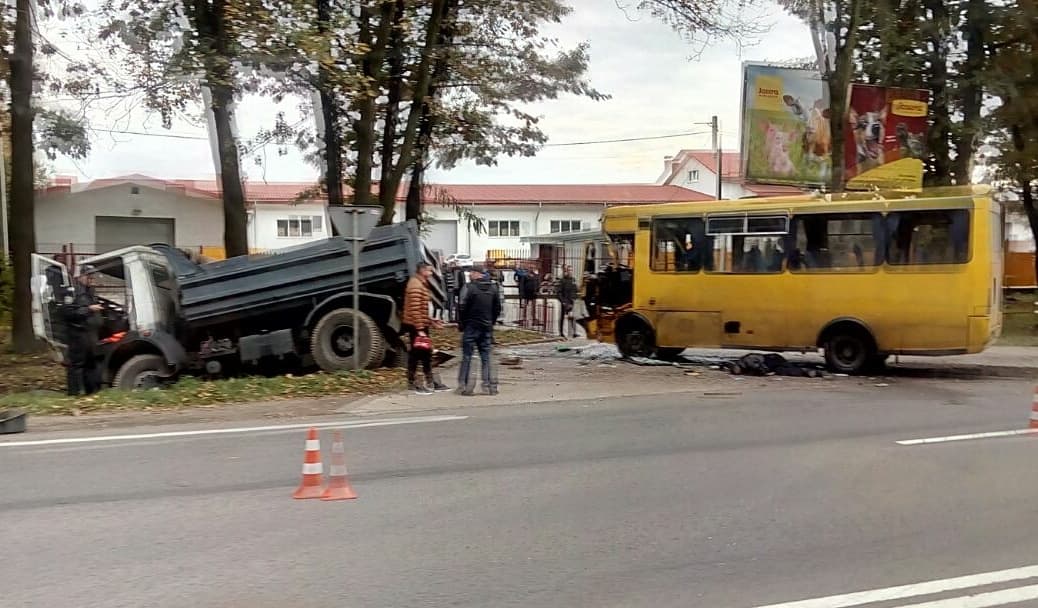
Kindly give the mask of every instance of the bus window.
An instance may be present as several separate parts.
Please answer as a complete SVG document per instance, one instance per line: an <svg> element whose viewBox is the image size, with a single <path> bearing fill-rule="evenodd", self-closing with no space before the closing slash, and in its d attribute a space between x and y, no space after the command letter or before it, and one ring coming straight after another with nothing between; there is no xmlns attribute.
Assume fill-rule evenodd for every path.
<svg viewBox="0 0 1038 608"><path fill-rule="evenodd" d="M894 265L939 264L960 264L968 262L969 211L962 209L948 209L946 210L890 212L887 216L887 232L888 236L887 257L888 263Z"/></svg>
<svg viewBox="0 0 1038 608"><path fill-rule="evenodd" d="M666 218L653 220L653 233L652 270L660 272L699 272L705 265L709 271L711 262L712 238L706 235L704 220L697 218Z"/></svg>
<svg viewBox="0 0 1038 608"><path fill-rule="evenodd" d="M723 235L714 238L713 267L717 272L740 273L782 273L785 254L784 238L779 235Z"/></svg>
<svg viewBox="0 0 1038 608"><path fill-rule="evenodd" d="M788 267L795 272L817 269L855 269L872 268L882 263L882 248L879 244L882 231L882 215L877 213L844 214L816 214L797 216L793 221Z"/></svg>

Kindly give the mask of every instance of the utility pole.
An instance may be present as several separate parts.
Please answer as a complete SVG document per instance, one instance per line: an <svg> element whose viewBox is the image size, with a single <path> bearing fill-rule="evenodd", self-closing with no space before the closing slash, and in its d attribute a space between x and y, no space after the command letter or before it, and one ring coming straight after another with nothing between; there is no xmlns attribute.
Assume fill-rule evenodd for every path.
<svg viewBox="0 0 1038 608"><path fill-rule="evenodd" d="M716 184L716 199L721 201L722 197L723 161L723 157L721 145L721 140L718 117L714 115L711 122L713 145L716 156L717 177Z"/></svg>
<svg viewBox="0 0 1038 608"><path fill-rule="evenodd" d="M718 117L715 115L709 123L694 123L697 125L710 125L712 134L712 148L715 154L716 176L716 189L715 194L716 200L722 200L723 159Z"/></svg>
<svg viewBox="0 0 1038 608"><path fill-rule="evenodd" d="M7 191L4 155L4 150L3 135L0 133L0 259L9 259L10 252L8 226Z"/></svg>

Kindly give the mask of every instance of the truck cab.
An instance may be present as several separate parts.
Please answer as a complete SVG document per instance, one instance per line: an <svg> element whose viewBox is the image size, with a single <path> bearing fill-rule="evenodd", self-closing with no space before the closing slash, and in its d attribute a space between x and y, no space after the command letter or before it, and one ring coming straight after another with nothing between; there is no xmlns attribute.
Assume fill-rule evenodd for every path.
<svg viewBox="0 0 1038 608"><path fill-rule="evenodd" d="M32 318L35 335L49 344L59 361L65 361L67 346L67 330L64 318L64 307L71 303L79 276L90 275L94 277L95 293L103 309L103 324L99 334L98 355L103 358L104 381L114 384L113 377L134 352L136 343L172 342L177 304L174 279L165 257L152 247L134 246L91 257L79 262L80 273L73 275L64 263L36 254L32 255ZM167 359L127 381L140 388L175 370L170 370Z"/></svg>

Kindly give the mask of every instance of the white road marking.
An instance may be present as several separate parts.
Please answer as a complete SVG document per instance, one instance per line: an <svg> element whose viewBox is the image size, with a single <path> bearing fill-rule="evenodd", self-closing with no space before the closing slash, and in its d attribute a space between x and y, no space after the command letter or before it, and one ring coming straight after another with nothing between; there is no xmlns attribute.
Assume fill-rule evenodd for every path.
<svg viewBox="0 0 1038 608"><path fill-rule="evenodd" d="M798 601L760 606L755 608L841 608L921 596L993 584L1038 577L1038 565L1017 568L899 586ZM968 603L932 604L918 604L910 608L979 608L998 605L987 603L976 604ZM1023 587L1006 591L1025 591L1033 588ZM967 598L954 598L955 601L971 600ZM1011 601L1023 601L1037 595Z"/></svg>
<svg viewBox="0 0 1038 608"><path fill-rule="evenodd" d="M351 420L328 422L319 422L251 427L244 427L162 432L141 434L109 435L52 439L0 442L0 448L107 442L178 437L190 437L210 435L255 433L275 431L281 431L311 428L327 428L332 427L349 429L449 421L468 419L468 416L446 415L374 420Z"/></svg>
<svg viewBox="0 0 1038 608"><path fill-rule="evenodd" d="M1015 430L988 432L938 437L904 440L895 442L900 445L917 445L983 439L1038 434L1038 429L1020 429Z"/></svg>
<svg viewBox="0 0 1038 608"><path fill-rule="evenodd" d="M1038 585L1033 585L1022 587L1014 588L991 592L908 605L902 606L897 608L984 608L1014 604L1038 598Z"/></svg>

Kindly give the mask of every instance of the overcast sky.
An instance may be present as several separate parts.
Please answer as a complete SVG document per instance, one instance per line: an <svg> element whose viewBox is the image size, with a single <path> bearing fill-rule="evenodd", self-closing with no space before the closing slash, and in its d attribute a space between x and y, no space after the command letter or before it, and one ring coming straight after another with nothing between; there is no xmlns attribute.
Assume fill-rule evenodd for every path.
<svg viewBox="0 0 1038 608"><path fill-rule="evenodd" d="M646 15L618 9L616 0L569 0L574 10L557 33L564 46L586 41L591 45L590 79L595 87L613 97L599 102L569 97L535 106L551 144L532 159L502 159L496 168L464 165L449 172L433 171L430 180L444 183L622 183L654 181L660 173L664 156L685 148L710 146L709 127L704 125L714 113L720 117L725 148L737 148L742 60L779 60L814 56L806 27L774 6L766 11L773 28L755 45L739 49L735 44L718 44L707 49L698 59L689 59L693 49L674 32ZM91 118L94 128L188 136L180 138L94 132L92 154L84 161L57 160L54 173L77 176L80 181L136 173L162 178L212 178L215 172L203 122L180 122L165 132L156 117L148 118L136 113L126 116L98 111ZM292 148L287 156L279 156L276 145L270 144L252 154L242 166L250 181L304 181L317 179L318 173ZM237 119L241 137L247 139L260 129L270 127L279 108L268 100L249 98L239 107ZM580 141L655 136L700 131L701 135L648 141L576 146L557 145ZM297 101L281 104L291 122L296 118ZM61 47L74 46L73 40L53 40Z"/></svg>

